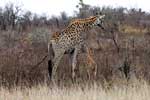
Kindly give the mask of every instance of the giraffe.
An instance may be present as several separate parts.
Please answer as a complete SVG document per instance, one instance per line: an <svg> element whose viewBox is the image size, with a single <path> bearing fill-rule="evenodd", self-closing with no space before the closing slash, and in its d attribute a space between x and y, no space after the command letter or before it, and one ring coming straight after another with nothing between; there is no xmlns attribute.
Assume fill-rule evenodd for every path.
<svg viewBox="0 0 150 100"><path fill-rule="evenodd" d="M65 53L69 53L72 61L72 79L76 78L75 77L75 73L77 61L77 57L80 52L81 48L83 47L87 48L86 49L87 54L91 52L89 51L88 50L87 44L88 45L85 40L86 40L86 38L84 34L86 34L86 32L95 27L98 26L103 29L104 29L103 24L103 20L104 22L105 15L95 15L97 16L92 16L88 18L81 19L77 19L71 22L65 29L60 32L57 32L53 33L49 43L48 44L48 51L50 52L49 48L52 47L53 54L53 58L50 60L49 61L49 65L48 70L49 68L49 74L53 81L54 80L56 79L56 74L57 68L61 59ZM91 60L91 57L87 57L92 61L93 64L93 60Z"/></svg>
<svg viewBox="0 0 150 100"><path fill-rule="evenodd" d="M91 80L91 76L93 80L93 78L96 79L97 69L97 64L93 58L94 58L94 53L92 49L93 48L87 48L88 49L87 52L86 56L87 55L86 57L85 64L87 68L88 79Z"/></svg>

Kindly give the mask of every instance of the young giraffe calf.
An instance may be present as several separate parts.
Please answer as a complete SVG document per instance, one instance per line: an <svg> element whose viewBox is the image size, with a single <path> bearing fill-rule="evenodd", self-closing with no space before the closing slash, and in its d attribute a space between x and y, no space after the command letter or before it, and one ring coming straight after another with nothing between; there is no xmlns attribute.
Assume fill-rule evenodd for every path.
<svg viewBox="0 0 150 100"><path fill-rule="evenodd" d="M103 26L102 26L105 15L97 15L88 18L82 19L78 19L73 21L69 24L67 28L60 32L57 32L53 34L48 45L48 50L51 44L54 56L52 60L53 61L49 60L49 65L50 63L48 70L49 68L49 74L51 78L52 76L52 80L56 79L56 71L59 63L61 59L65 53L70 53L70 54L72 61L72 77L74 80L75 76L75 72L77 61L77 57L79 52L82 46L87 48L86 40L86 39L85 35L87 31L97 26L102 27L100 28L104 29ZM86 49L87 54L89 52L88 49Z"/></svg>
<svg viewBox="0 0 150 100"><path fill-rule="evenodd" d="M94 60L93 57L94 59L94 53L92 49L93 48L88 48L86 61L85 62L87 69L88 79L91 80L91 78L94 79L96 79L97 69L97 64Z"/></svg>

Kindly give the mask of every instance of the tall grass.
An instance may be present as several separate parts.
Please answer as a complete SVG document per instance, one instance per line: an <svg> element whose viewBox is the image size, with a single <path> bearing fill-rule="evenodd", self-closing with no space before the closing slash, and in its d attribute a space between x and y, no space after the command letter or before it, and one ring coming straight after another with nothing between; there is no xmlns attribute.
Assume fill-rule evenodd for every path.
<svg viewBox="0 0 150 100"><path fill-rule="evenodd" d="M136 81L128 83L125 85L114 85L109 88L105 85L103 88L103 86L96 83L95 83L91 85L87 84L85 85L73 84L73 85L69 87L61 86L62 87L56 86L47 86L46 84L44 85L40 85L30 88L27 87L22 89L23 88L16 87L10 90L9 90L5 88L1 87L0 92L0 100L149 100L150 98L150 86L144 81L140 81L136 80Z"/></svg>

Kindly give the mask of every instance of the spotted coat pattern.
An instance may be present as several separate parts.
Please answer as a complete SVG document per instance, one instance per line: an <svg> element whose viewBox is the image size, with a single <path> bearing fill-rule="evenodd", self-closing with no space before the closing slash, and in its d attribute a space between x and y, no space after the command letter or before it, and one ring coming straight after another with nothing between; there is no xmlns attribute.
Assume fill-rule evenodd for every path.
<svg viewBox="0 0 150 100"><path fill-rule="evenodd" d="M103 30L102 23L103 25L103 20L105 15L98 15L83 19L78 19L71 21L72 22L68 25L69 26L60 32L57 32L53 33L48 46L51 44L53 50L54 56L52 60L52 65L48 67L52 67L52 80L55 79L56 79L56 71L59 63L65 52L72 52L70 56L72 61L72 76L73 80L75 76L75 72L77 61L77 57L79 52L81 48L81 47L85 47L87 51L87 55L88 54L88 50L87 45L85 41L86 40L85 36L86 32L95 27L96 26L98 26L102 28ZM93 60L89 59L92 61L93 64Z"/></svg>

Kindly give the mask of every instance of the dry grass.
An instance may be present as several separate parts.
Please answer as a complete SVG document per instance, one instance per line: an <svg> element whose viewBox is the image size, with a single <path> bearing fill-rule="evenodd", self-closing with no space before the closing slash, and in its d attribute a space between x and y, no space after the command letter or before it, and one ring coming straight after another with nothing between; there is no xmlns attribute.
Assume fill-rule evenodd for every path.
<svg viewBox="0 0 150 100"><path fill-rule="evenodd" d="M79 85L75 84L70 87L61 87L55 86L51 87L46 85L40 85L30 88L25 87L27 88L22 89L18 87L14 88L10 90L3 88L0 89L0 100L149 100L150 96L150 86L144 81L140 81L140 82L136 80L135 82L129 83L125 85L114 85L110 88L99 85L96 83L92 85Z"/></svg>
<svg viewBox="0 0 150 100"><path fill-rule="evenodd" d="M147 30L149 29L140 27L127 25L123 25L119 27L119 31L124 33L135 34L135 35L147 33L149 31Z"/></svg>

